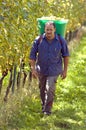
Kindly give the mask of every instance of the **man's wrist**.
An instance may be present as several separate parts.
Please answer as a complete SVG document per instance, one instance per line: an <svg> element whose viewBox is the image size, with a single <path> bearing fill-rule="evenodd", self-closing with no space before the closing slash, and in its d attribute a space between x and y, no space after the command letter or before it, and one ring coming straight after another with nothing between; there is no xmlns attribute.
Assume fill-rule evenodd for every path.
<svg viewBox="0 0 86 130"><path fill-rule="evenodd" d="M35 69L35 67L31 66L31 70L34 71Z"/></svg>

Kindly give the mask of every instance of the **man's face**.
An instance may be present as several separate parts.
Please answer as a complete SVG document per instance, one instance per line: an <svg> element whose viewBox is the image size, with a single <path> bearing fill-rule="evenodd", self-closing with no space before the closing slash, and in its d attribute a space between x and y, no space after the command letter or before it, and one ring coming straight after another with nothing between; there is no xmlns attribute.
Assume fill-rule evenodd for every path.
<svg viewBox="0 0 86 130"><path fill-rule="evenodd" d="M52 40L54 38L55 32L55 26L54 28L53 24L46 24L45 28L45 32L47 39Z"/></svg>

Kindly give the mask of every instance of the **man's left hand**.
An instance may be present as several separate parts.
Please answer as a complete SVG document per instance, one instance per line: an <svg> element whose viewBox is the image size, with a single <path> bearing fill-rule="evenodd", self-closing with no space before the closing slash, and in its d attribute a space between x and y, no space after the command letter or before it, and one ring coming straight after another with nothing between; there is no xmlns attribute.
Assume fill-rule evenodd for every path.
<svg viewBox="0 0 86 130"><path fill-rule="evenodd" d="M67 74L66 70L65 72L64 70L61 75L61 78L64 79L66 78Z"/></svg>

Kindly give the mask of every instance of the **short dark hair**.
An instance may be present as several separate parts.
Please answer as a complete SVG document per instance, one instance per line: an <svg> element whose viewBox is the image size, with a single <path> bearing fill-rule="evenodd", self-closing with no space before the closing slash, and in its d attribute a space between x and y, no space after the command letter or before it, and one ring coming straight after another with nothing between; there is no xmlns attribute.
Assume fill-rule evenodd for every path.
<svg viewBox="0 0 86 130"><path fill-rule="evenodd" d="M45 27L47 25L53 25L55 29L56 27L56 26L54 22L52 21L47 21L49 22L45 23Z"/></svg>

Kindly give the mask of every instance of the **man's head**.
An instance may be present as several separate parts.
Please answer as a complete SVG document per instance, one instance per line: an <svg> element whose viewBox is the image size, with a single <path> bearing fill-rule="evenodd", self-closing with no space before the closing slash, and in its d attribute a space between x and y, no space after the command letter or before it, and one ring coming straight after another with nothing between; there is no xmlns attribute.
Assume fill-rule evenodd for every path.
<svg viewBox="0 0 86 130"><path fill-rule="evenodd" d="M56 26L55 28L55 23L51 21L50 21L46 23L45 26L45 33L48 40L52 40L55 36Z"/></svg>

